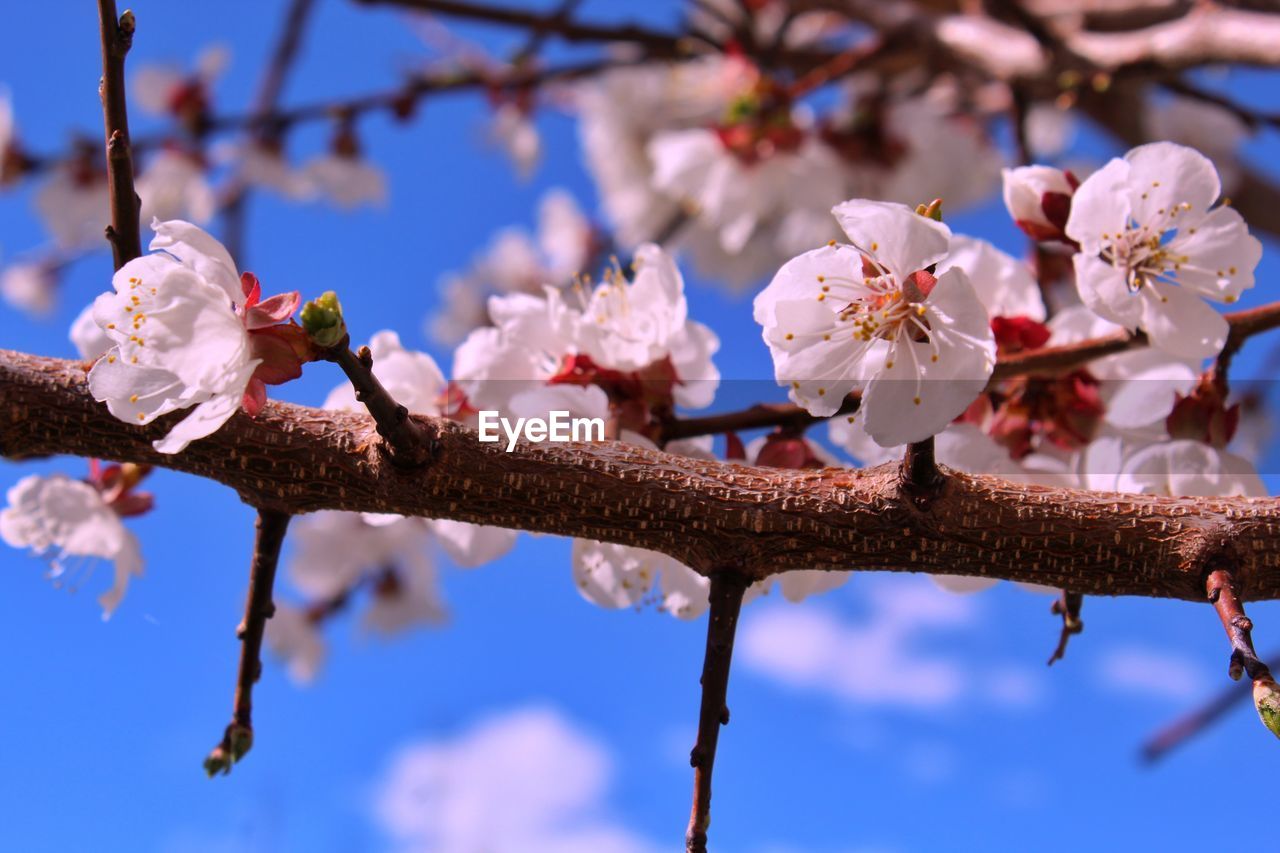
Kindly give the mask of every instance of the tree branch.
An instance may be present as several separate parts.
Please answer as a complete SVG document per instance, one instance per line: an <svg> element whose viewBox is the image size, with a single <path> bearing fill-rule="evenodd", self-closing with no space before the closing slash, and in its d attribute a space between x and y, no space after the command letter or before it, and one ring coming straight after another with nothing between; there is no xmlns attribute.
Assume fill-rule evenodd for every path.
<svg viewBox="0 0 1280 853"><path fill-rule="evenodd" d="M695 771L693 801L686 836L686 850L690 853L706 853L712 791L712 777L720 727L730 722L726 696L737 623L743 598L748 582L738 574L730 572L718 572L710 575L709 612L703 670L701 678L701 698L697 738L689 760Z"/></svg>
<svg viewBox="0 0 1280 853"><path fill-rule="evenodd" d="M1238 682L1224 688L1205 704L1164 727L1143 744L1140 753L1144 761L1153 763L1163 758L1170 752L1206 730L1235 705L1250 698L1252 685L1248 682ZM1269 669L1280 667L1280 655L1275 655L1267 663Z"/></svg>
<svg viewBox="0 0 1280 853"><path fill-rule="evenodd" d="M273 588L280 550L291 518L288 514L270 510L259 510L244 619L236 631L241 645L232 721L227 727L220 743L205 760L205 770L211 776L229 773L233 765L243 758L253 744L252 709L252 690L261 673L261 650L267 620L274 616Z"/></svg>
<svg viewBox="0 0 1280 853"><path fill-rule="evenodd" d="M113 250L114 264L116 269L141 255L140 202L135 190L127 110L124 71L125 58L131 46L135 28L135 18L130 10L117 19L115 0L98 0L99 9L103 74L100 83L100 95L103 107L109 194L111 201L111 223L105 231Z"/></svg>
<svg viewBox="0 0 1280 853"><path fill-rule="evenodd" d="M1242 674L1248 674L1250 680L1256 681L1261 678L1271 678L1271 674L1266 664L1256 656L1251 637L1252 621L1245 615L1234 573L1230 568L1219 568L1209 573L1206 583L1207 597L1214 605L1229 639L1232 649L1228 673L1233 680L1239 680Z"/></svg>
<svg viewBox="0 0 1280 853"><path fill-rule="evenodd" d="M631 43L643 47L654 57L675 57L688 52L686 40L681 35L653 30L633 24L613 25L595 25L582 23L564 15L550 14L513 7L492 6L483 3L458 0L355 0L357 5L368 6L383 5L498 25L531 30L555 36L570 43Z"/></svg>
<svg viewBox="0 0 1280 853"><path fill-rule="evenodd" d="M270 137L270 129L262 122L276 110L288 74L295 62L307 21L314 6L314 0L291 0L280 35L262 78L254 106L255 134L262 142ZM244 235L249 187L240 180L231 188L222 206L223 220L223 242L231 256L244 265Z"/></svg>
<svg viewBox="0 0 1280 853"><path fill-rule="evenodd" d="M1051 665L1064 657L1071 636L1082 633L1084 625L1080 617L1083 600L1083 596L1078 593L1074 593L1063 590L1060 596L1051 607L1051 614L1062 616L1062 624L1058 643L1046 665Z"/></svg>
<svg viewBox="0 0 1280 853"><path fill-rule="evenodd" d="M901 465L900 476L903 495L920 511L927 511L933 500L939 496L946 484L946 478L939 469L935 459L935 441L931 436L921 441L912 443L907 446Z"/></svg>
<svg viewBox="0 0 1280 853"><path fill-rule="evenodd" d="M633 545L674 556L705 575L729 565L752 580L790 569L877 570L956 574L1033 582L1087 594L1136 595L1204 601L1204 547L1217 536L1229 537L1240 556L1236 579L1249 599L1280 598L1280 502L1272 499L1163 497L1029 486L947 470L947 487L923 514L902 497L897 463L869 469L782 470L698 460L615 442L517 445L511 454L451 420L410 416L433 443L435 463L412 471L393 466L376 445L375 424L365 416L269 402L256 419L239 412L220 430L176 455L159 454L150 444L183 415L175 413L143 427L115 420L87 391L82 364L0 350L0 455L17 458L63 453L170 468L225 483L253 506L293 514L332 508L442 518Z"/></svg>
<svg viewBox="0 0 1280 853"><path fill-rule="evenodd" d="M1070 371L1098 358L1138 348L1147 345L1146 335L1140 333L1120 332L1112 335L1060 346L1049 347L1003 356L997 364L992 377L993 381L1029 374ZM1228 340L1235 349L1248 338L1280 327L1280 303L1273 303L1255 308L1224 314L1230 327Z"/></svg>
<svg viewBox="0 0 1280 853"><path fill-rule="evenodd" d="M370 349L363 345L356 354L349 349L349 337L345 336L339 344L321 352L320 357L336 364L343 370L354 387L357 400L363 404L375 421L377 431L386 443L392 462L401 467L416 467L427 463L433 457L434 443L429 432L409 416L408 410L391 396L372 371L373 359Z"/></svg>

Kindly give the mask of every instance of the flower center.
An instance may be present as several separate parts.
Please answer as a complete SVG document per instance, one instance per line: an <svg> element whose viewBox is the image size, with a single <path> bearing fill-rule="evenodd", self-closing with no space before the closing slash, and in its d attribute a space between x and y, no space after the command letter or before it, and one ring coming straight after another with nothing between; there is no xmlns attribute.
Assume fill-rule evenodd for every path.
<svg viewBox="0 0 1280 853"><path fill-rule="evenodd" d="M1123 231L1112 234L1103 232L1101 257L1113 266L1124 270L1128 292L1135 294L1153 282L1174 283L1183 266L1190 263L1190 257L1170 249L1170 242L1178 232L1177 217L1191 209L1191 204L1183 202L1158 209L1147 222L1139 222L1131 217ZM1153 182L1152 187L1158 187L1160 182ZM1146 199L1149 194L1143 193L1141 198ZM1188 233L1194 233L1194 228L1190 228Z"/></svg>

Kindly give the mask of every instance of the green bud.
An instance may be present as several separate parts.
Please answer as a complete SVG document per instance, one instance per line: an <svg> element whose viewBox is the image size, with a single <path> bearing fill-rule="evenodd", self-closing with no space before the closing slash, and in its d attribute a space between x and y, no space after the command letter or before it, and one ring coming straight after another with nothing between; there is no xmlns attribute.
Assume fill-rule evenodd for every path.
<svg viewBox="0 0 1280 853"><path fill-rule="evenodd" d="M206 774L211 778L219 774L226 775L230 773L232 766L243 758L251 748L253 740L252 728L233 722L226 729L221 743L210 752L203 763Z"/></svg>
<svg viewBox="0 0 1280 853"><path fill-rule="evenodd" d="M1253 683L1253 696L1257 712L1264 725L1276 736L1280 738L1280 686L1268 675L1267 677L1256 679Z"/></svg>
<svg viewBox="0 0 1280 853"><path fill-rule="evenodd" d="M341 306L334 291L328 291L303 306L300 313L301 324L314 344L319 347L325 348L336 346L347 334Z"/></svg>

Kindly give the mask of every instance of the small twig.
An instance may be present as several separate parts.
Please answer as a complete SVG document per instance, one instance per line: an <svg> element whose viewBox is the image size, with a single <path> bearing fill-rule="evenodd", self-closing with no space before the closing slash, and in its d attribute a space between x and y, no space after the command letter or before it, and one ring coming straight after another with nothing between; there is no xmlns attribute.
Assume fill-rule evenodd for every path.
<svg viewBox="0 0 1280 853"><path fill-rule="evenodd" d="M1271 678L1270 669L1256 655L1251 638L1252 622L1245 614L1235 579L1229 569L1222 568L1210 572L1206 582L1208 600L1213 603L1229 638L1232 650L1229 667L1229 676L1234 680L1239 680L1242 674L1246 674L1255 681L1261 678Z"/></svg>
<svg viewBox="0 0 1280 853"><path fill-rule="evenodd" d="M810 426L827 419L811 415L801 407L791 403L775 404L760 403L739 411L693 418L673 419L663 424L661 434L662 442L699 436L766 428L781 427L797 433L802 432ZM834 417L853 414L859 409L860 395L855 393L847 396L842 406Z"/></svg>
<svg viewBox="0 0 1280 853"><path fill-rule="evenodd" d="M572 24L572 17L584 0L561 0L555 9L547 15L541 24L535 25L529 34L526 41L513 55L510 64L517 66L534 58L553 34L553 29Z"/></svg>
<svg viewBox="0 0 1280 853"><path fill-rule="evenodd" d="M385 442L391 459L397 466L416 467L427 463L433 455L435 443L426 427L414 420L404 406L397 403L372 372L373 359L369 347L361 347L357 353L350 350L348 337L344 337L337 345L321 351L319 358L336 363L345 373L355 389L357 400L363 403L375 422L377 431Z"/></svg>
<svg viewBox="0 0 1280 853"><path fill-rule="evenodd" d="M1199 86L1182 77L1177 77L1162 81L1161 85L1171 91L1189 98L1216 106L1234 115L1252 131L1257 131L1263 124L1280 128L1280 114L1263 112L1243 105L1230 98Z"/></svg>
<svg viewBox="0 0 1280 853"><path fill-rule="evenodd" d="M936 465L934 438L931 436L921 441L912 443L907 446L902 462L901 471L901 487L903 492L918 509L926 510L933 499L938 496L947 480Z"/></svg>
<svg viewBox="0 0 1280 853"><path fill-rule="evenodd" d="M205 770L211 776L229 773L232 766L248 752L253 742L252 711L252 690L261 673L261 650L267 621L274 614L273 587L279 555L291 516L285 513L268 510L259 510L244 619L237 630L241 648L232 720L225 730L222 740L205 760Z"/></svg>
<svg viewBox="0 0 1280 853"><path fill-rule="evenodd" d="M1018 86L1012 86L1010 94L1010 120L1012 128L1018 165L1023 166L1031 165L1033 159L1027 131L1027 120L1030 104L1030 100L1025 90Z"/></svg>
<svg viewBox="0 0 1280 853"><path fill-rule="evenodd" d="M1012 377L1037 373L1067 372L1102 357L1146 346L1148 342L1143 333L1132 334L1123 331L1114 334L1066 345L1043 348L1005 356L998 361L992 376L992 382ZM1280 301L1256 308L1229 313L1224 315L1230 327L1228 344L1236 349L1247 339L1255 335L1280 327Z"/></svg>
<svg viewBox="0 0 1280 853"><path fill-rule="evenodd" d="M686 45L682 37L676 34L656 31L632 24L615 26L586 24L555 13L547 13L512 7L491 6L483 3L454 0L356 0L358 5L386 5L503 26L528 29L549 34L571 43L600 43L627 42L643 46L655 57L677 57L686 53Z"/></svg>
<svg viewBox="0 0 1280 853"><path fill-rule="evenodd" d="M669 249L671 243L679 236L692 217L688 211L682 207L673 214L658 230L652 237L652 242Z"/></svg>
<svg viewBox="0 0 1280 853"><path fill-rule="evenodd" d="M258 141L267 141L273 131L265 121L276 109L288 74L295 62L302 40L302 36L314 5L314 0L292 0L285 16L285 21L272 56L264 73L254 107L255 136ZM243 181L238 181L230 189L222 205L223 223L223 241L232 257L243 265L244 255L244 238L249 188Z"/></svg>
<svg viewBox="0 0 1280 853"><path fill-rule="evenodd" d="M1153 762L1160 760L1171 751L1202 733L1227 713L1233 706L1251 697L1251 683L1242 681L1227 686L1203 705L1174 721L1160 730L1143 744L1140 753L1144 761ZM1268 668L1280 668L1280 655L1275 655L1267 663Z"/></svg>
<svg viewBox="0 0 1280 853"><path fill-rule="evenodd" d="M1050 666L1064 657L1070 637L1081 633L1085 627L1080 617L1084 595L1063 590L1060 597L1051 605L1051 614L1062 616L1062 625L1058 643L1047 663Z"/></svg>
<svg viewBox="0 0 1280 853"><path fill-rule="evenodd" d="M710 576L710 605L707 638L701 682L702 689L697 738L689 760L695 771L693 803L686 835L687 853L706 853L712 790L712 777L720 726L728 724L729 718L726 696L737 623L744 594L749 582L737 572L723 571Z"/></svg>
<svg viewBox="0 0 1280 853"><path fill-rule="evenodd" d="M136 193L128 124L124 70L125 58L131 46L135 28L133 12L127 11L117 19L115 0L98 0L99 9L103 74L100 83L100 96L103 107L109 194L111 205L111 223L105 232L113 251L114 265L117 270L131 260L141 256L140 201Z"/></svg>

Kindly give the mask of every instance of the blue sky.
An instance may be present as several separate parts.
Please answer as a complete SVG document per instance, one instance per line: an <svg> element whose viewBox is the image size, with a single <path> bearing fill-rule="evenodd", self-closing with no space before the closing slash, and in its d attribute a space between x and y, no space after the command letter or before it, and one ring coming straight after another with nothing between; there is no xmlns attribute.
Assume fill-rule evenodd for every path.
<svg viewBox="0 0 1280 853"><path fill-rule="evenodd" d="M563 819L574 826L606 826L661 849L677 849L687 817L692 743L704 627L651 612L607 612L581 600L570 581L567 540L526 538L503 560L476 570L444 569L451 625L385 642L362 637L348 618L330 625L331 657L317 684L301 689L270 659L255 695L256 747L229 778L205 779L199 763L228 720L251 535L252 512L224 487L161 471L149 480L158 507L130 525L142 539L148 568L110 623L101 623L94 601L102 576L75 592L52 588L39 561L12 550L0 550L0 635L7 735L0 780L7 848L24 850L321 851L398 849L378 814L388 774L405 757L446 754L477 763L494 729L540 719L599 765ZM1226 682L1226 648L1211 608L1176 602L1088 599L1085 632L1051 671L1043 666L1057 634L1048 599L1005 586L975 597L945 597L921 577L868 575L799 608L772 599L749 606L730 692L733 721L720 740L712 840L720 851L1100 850L1217 848L1243 815L1269 812L1277 746L1245 707L1156 769L1138 766L1135 749L1145 734ZM245 265L269 290L340 291L355 340L387 326L449 364L420 331L442 272L463 267L500 226L530 222L542 191L562 185L594 209L571 119L550 111L540 121L549 155L532 182L521 184L498 153L486 147L482 97L433 99L408 126L377 117L361 125L367 152L393 176L388 208L349 214L254 197ZM97 32L91 4L61 1L8 7L0 79L11 88L24 140L37 151L61 150L72 130L99 133ZM395 14L321 0L285 101L311 101L381 88L424 56L422 44ZM159 59L186 62L211 41L231 46L233 63L218 87L219 104L237 112L248 104L284 4L140 2L132 67ZM65 330L81 306L109 285L110 259L100 252L71 267L55 316L37 321L0 306L0 346L71 357ZM691 277L691 315L712 325L724 343L718 362L729 377L766 378L771 370L746 300L729 298ZM0 239L6 259L43 241L26 186L0 197ZM949 222L1016 251L1021 241L995 201ZM280 396L315 405L340 378L329 365L313 365ZM60 460L0 466L0 487L39 471L85 472L83 460ZM1258 103L1277 106L1262 74L1215 81ZM1275 648L1280 607L1253 605L1260 648ZM1271 299L1277 247L1269 243L1249 305ZM312 126L291 140L296 155L320 150L329 130ZM633 4L590 0L582 13L607 20ZM1249 145L1255 163L1275 158L1278 141L1270 134ZM574 769L549 767L543 785L563 784ZM666 21L674 3L646 4L645 15ZM1249 350L1241 368L1257 364L1262 343ZM1233 800L1215 787L1231 777Z"/></svg>

